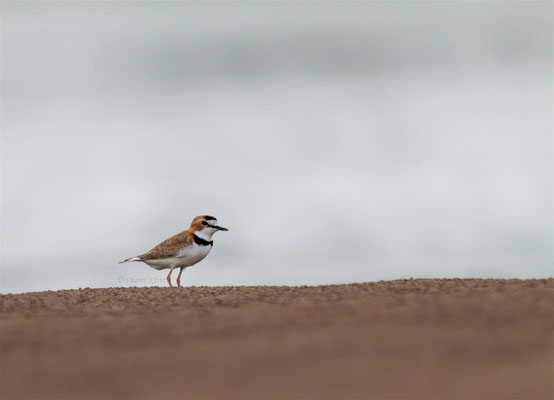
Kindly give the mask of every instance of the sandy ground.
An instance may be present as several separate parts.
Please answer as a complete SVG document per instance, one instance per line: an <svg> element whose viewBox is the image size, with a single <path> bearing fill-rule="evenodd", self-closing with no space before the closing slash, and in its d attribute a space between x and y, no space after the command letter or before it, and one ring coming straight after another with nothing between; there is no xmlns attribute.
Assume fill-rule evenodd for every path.
<svg viewBox="0 0 554 400"><path fill-rule="evenodd" d="M553 279L545 280L413 280L316 287L224 287L88 289L0 296L1 340L1 398L68 399L132 398L137 399L264 399L268 398L307 399L553 399Z"/></svg>

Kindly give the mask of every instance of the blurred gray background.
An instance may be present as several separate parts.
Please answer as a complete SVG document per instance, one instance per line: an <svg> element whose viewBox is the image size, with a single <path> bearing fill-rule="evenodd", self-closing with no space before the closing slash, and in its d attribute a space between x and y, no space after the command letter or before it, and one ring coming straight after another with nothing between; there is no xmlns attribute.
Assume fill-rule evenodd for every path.
<svg viewBox="0 0 554 400"><path fill-rule="evenodd" d="M552 276L552 2L458 2L278 3L78 2L2 2L2 7L2 246L1 293L83 287L166 285L165 274L138 263L118 265L117 261L146 251L163 239L187 228L193 216L205 213L216 216L231 232L216 234L214 248L206 260L183 273L184 285L280 285L327 284L416 277L473 277L528 278Z"/></svg>

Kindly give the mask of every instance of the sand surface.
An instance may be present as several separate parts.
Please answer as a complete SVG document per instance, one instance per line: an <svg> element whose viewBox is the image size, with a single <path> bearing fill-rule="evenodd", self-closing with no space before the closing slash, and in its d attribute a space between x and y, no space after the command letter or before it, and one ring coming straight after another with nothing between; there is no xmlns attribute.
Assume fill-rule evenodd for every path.
<svg viewBox="0 0 554 400"><path fill-rule="evenodd" d="M269 398L298 399L552 399L554 280L458 280L413 280L316 287L222 287L85 289L0 296L1 346L1 399L107 399L111 398L156 399L265 399Z"/></svg>

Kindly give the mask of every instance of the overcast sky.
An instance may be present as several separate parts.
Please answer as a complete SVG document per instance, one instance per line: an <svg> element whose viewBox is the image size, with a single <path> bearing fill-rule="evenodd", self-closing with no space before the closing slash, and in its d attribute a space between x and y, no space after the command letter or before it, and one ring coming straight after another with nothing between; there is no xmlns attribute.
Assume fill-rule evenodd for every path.
<svg viewBox="0 0 554 400"><path fill-rule="evenodd" d="M216 234L214 248L206 260L183 273L184 285L287 285L340 283L416 277L466 277L525 278L552 276L552 2L375 2L332 5L278 3L259 5L248 3L104 2L92 3L2 2L2 246L1 293L83 287L165 285L165 274L138 263L118 265L119 260L145 252L164 239L186 228L197 214L215 215L231 232Z"/></svg>

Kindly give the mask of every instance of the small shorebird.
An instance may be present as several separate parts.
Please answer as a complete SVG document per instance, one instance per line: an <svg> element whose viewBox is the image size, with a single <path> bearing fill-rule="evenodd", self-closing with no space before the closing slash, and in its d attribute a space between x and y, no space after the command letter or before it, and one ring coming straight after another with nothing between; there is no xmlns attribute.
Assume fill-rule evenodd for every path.
<svg viewBox="0 0 554 400"><path fill-rule="evenodd" d="M194 265L205 258L210 251L213 245L212 235L217 231L228 231L228 229L218 225L217 219L208 215L202 215L195 218L192 222L189 229L166 239L148 252L138 256L129 258L118 263L123 263L135 261L140 261L158 270L166 269L170 269L167 279L170 287L172 287L171 278L172 271L176 268L181 268L177 278L177 285L182 288L180 281L181 275L184 269Z"/></svg>

